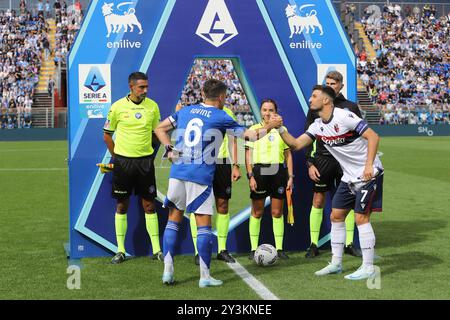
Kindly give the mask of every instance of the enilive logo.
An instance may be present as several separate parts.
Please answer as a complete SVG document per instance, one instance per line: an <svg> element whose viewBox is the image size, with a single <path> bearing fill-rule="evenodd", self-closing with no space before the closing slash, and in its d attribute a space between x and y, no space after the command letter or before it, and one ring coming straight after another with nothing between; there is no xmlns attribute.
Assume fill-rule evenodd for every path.
<svg viewBox="0 0 450 320"><path fill-rule="evenodd" d="M133 32L133 26L136 25L139 29L139 34L142 34L143 31L140 23L137 18L135 14L135 9L131 8L127 11L120 15L113 13L113 9L114 3L105 3L102 7L102 13L105 19L105 23L107 27L108 32L107 37L109 37L111 33L118 33L123 27L124 32L128 32L128 27L130 27L130 32ZM124 2L117 5L117 9L119 9L123 6L133 4L132 2Z"/></svg>
<svg viewBox="0 0 450 320"><path fill-rule="evenodd" d="M114 13L114 3L106 3L105 1L101 8L105 20L105 24L107 29L107 33L106 37L109 38L111 34L117 34L120 32L126 33L134 31L134 26L136 26L139 31L138 34L142 34L143 31L142 26L137 17L135 8L128 8L128 10L123 11L121 7L133 5L133 2L122 2L117 5L117 9L121 14ZM137 41L133 42L126 39L124 41L123 39L119 41L107 42L107 46L109 49L114 48L141 48L141 42Z"/></svg>
<svg viewBox="0 0 450 320"><path fill-rule="evenodd" d="M317 10L312 10L304 16L297 15L296 12L297 5L292 5L294 6L288 4L285 10L288 20L291 33L289 38L292 38L294 34L301 34L305 29L308 34L311 26L312 32L310 33L314 33L316 26L320 31L320 35L323 35L323 30L321 25L317 17ZM311 4L302 5L299 9L300 13L304 8L314 6L316 6Z"/></svg>
<svg viewBox="0 0 450 320"><path fill-rule="evenodd" d="M196 34L216 47L219 47L239 34L238 32L227 7L224 0L209 0L209 1L197 29Z"/></svg>
<svg viewBox="0 0 450 320"><path fill-rule="evenodd" d="M317 16L317 12L314 8L308 12L303 12L304 8L314 7L314 4L306 4L299 7L298 10L299 14L297 14L297 5L292 5L288 4L285 10L286 18L287 16L290 32L289 38L292 39L295 35L299 35L303 33L308 35L308 39L310 33L314 34L317 27L320 32L320 36L324 35L323 34L323 29L321 24ZM322 49L322 43L318 42L317 43L306 40L297 43L291 42L290 48L295 49Z"/></svg>

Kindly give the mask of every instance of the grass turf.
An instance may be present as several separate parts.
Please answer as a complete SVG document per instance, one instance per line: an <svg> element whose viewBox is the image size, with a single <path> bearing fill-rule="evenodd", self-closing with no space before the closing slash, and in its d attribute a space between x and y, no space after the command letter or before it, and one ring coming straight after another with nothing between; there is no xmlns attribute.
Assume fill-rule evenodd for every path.
<svg viewBox="0 0 450 320"><path fill-rule="evenodd" d="M226 282L222 288L198 289L198 270L191 256L176 257L176 286L167 288L161 285L162 263L143 258L136 258L117 266L109 264L109 258L97 258L81 259L81 290L68 290L66 284L68 277L66 270L68 263L62 245L68 240L68 186L66 166L67 144L62 142L0 142L0 189L1 195L0 218L0 246L2 250L0 288L0 299L218 299L222 300L245 299L258 299L257 295L223 263L213 260L212 264L213 274ZM377 239L376 253L383 258L375 263L381 268L381 290L368 290L365 281L353 282L343 279L343 275L316 277L313 273L324 266L331 258L331 253L324 251L318 259L310 260L304 259L304 252L290 254L291 259L269 268L257 267L243 255L238 255L239 262L281 299L449 299L447 279L450 253L447 249L447 239L450 232L450 199L447 194L450 187L450 137L405 138L382 138L380 149L383 153L382 161L386 169L384 185L384 212L380 215L374 215L372 220ZM345 255L344 262L345 274L357 268L362 260ZM246 179L242 179L241 184L234 186L234 193L248 192ZM248 201L248 197L239 197L232 198L232 206L234 201Z"/></svg>

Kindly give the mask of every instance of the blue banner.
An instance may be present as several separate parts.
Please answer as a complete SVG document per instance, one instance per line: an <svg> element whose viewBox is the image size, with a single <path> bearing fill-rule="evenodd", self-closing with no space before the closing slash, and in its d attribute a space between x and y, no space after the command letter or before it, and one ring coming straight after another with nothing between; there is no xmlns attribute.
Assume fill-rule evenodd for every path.
<svg viewBox="0 0 450 320"><path fill-rule="evenodd" d="M149 96L159 104L162 119L172 113L181 93L194 60L200 57L230 58L237 63L246 83L247 96L254 97L252 108L257 108L262 99L269 97L277 101L290 132L296 136L302 134L312 86L323 82L326 71L337 70L343 73L349 99L356 100L356 82L355 59L347 39L330 1L209 0L93 1L88 10L69 57L68 73L70 166L69 171L70 201L70 254L72 258L106 255L116 250L114 223L115 201L110 197L111 181L99 172L96 163L109 161L110 156L102 139L104 118L112 103L128 93L127 77L131 72L139 70L149 74ZM306 175L304 155L298 152L294 157L296 176L294 198L296 216L300 222L286 232L286 250L303 249L309 244L309 228L306 221L311 205L311 184ZM149 255L149 242L142 213L136 201L132 199L128 215L127 252L132 255ZM242 212L234 217L230 224L229 251L248 251L248 224L249 208L242 208ZM185 220L179 251L185 254L193 250L188 227ZM165 209L158 206L161 236L167 219ZM328 233L329 223L324 226L324 234Z"/></svg>

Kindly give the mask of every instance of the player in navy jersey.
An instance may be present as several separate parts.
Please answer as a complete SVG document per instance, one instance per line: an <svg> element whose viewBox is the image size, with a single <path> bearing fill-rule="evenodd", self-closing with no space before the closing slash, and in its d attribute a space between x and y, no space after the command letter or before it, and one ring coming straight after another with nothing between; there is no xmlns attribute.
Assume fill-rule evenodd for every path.
<svg viewBox="0 0 450 320"><path fill-rule="evenodd" d="M343 171L341 181L332 201L331 233L332 260L329 265L315 273L319 276L331 274L337 274L342 272L342 258L346 236L345 219L350 210L355 210L355 218L358 229L363 261L361 267L355 272L344 277L350 280L358 280L365 279L375 276L375 269L373 264L375 240L375 235L370 222L370 213L382 210L383 167L377 155L379 137L373 130L368 127L367 123L352 112L334 107L333 102L336 96L335 92L331 87L318 85L314 87L310 101L311 109L318 111L320 118L316 119L304 134L297 138L292 137L282 126L279 130L282 138L292 149L299 150L309 145L315 140L320 140L331 154L339 163Z"/></svg>
<svg viewBox="0 0 450 320"><path fill-rule="evenodd" d="M282 119L274 119L258 130L247 130L231 118L226 112L222 110L226 99L227 86L219 80L211 79L205 82L202 91L204 98L204 103L197 105L187 106L162 121L155 132L166 150L167 156L173 163L171 169L167 194L164 205L169 208L169 216L163 239L164 272L162 279L163 284L174 284L174 272L173 261L178 233L185 211L195 214L198 233L197 242L200 264L200 274L199 287L218 286L223 282L210 276L210 267L212 248L211 217L213 213L214 196L212 189L212 185L218 153L225 133L231 135L254 141L262 137L271 130L281 125ZM171 146L171 139L167 133L173 129L177 129L172 133L175 140L175 145Z"/></svg>

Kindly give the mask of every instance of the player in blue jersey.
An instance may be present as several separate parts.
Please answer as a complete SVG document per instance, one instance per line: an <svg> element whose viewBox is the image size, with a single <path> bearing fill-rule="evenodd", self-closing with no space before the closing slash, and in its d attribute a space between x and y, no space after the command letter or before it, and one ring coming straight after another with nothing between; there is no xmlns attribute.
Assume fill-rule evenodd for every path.
<svg viewBox="0 0 450 320"><path fill-rule="evenodd" d="M197 105L186 106L161 122L155 132L166 150L167 156L173 163L170 174L167 196L164 202L164 206L169 208L169 216L163 239L164 272L162 279L163 284L174 284L174 273L173 260L175 253L175 246L185 210L195 214L198 232L197 241L200 264L200 274L199 287L219 286L223 282L210 277L210 266L212 251L211 217L213 213L214 196L212 189L212 185L217 157L225 133L231 135L253 141L261 138L272 129L280 127L282 119L276 119L267 123L264 127L257 130L247 130L231 118L226 112L222 110L226 99L227 86L219 80L211 79L205 82L202 91L204 98L204 103ZM174 129L175 146L171 146L171 139L167 133Z"/></svg>

